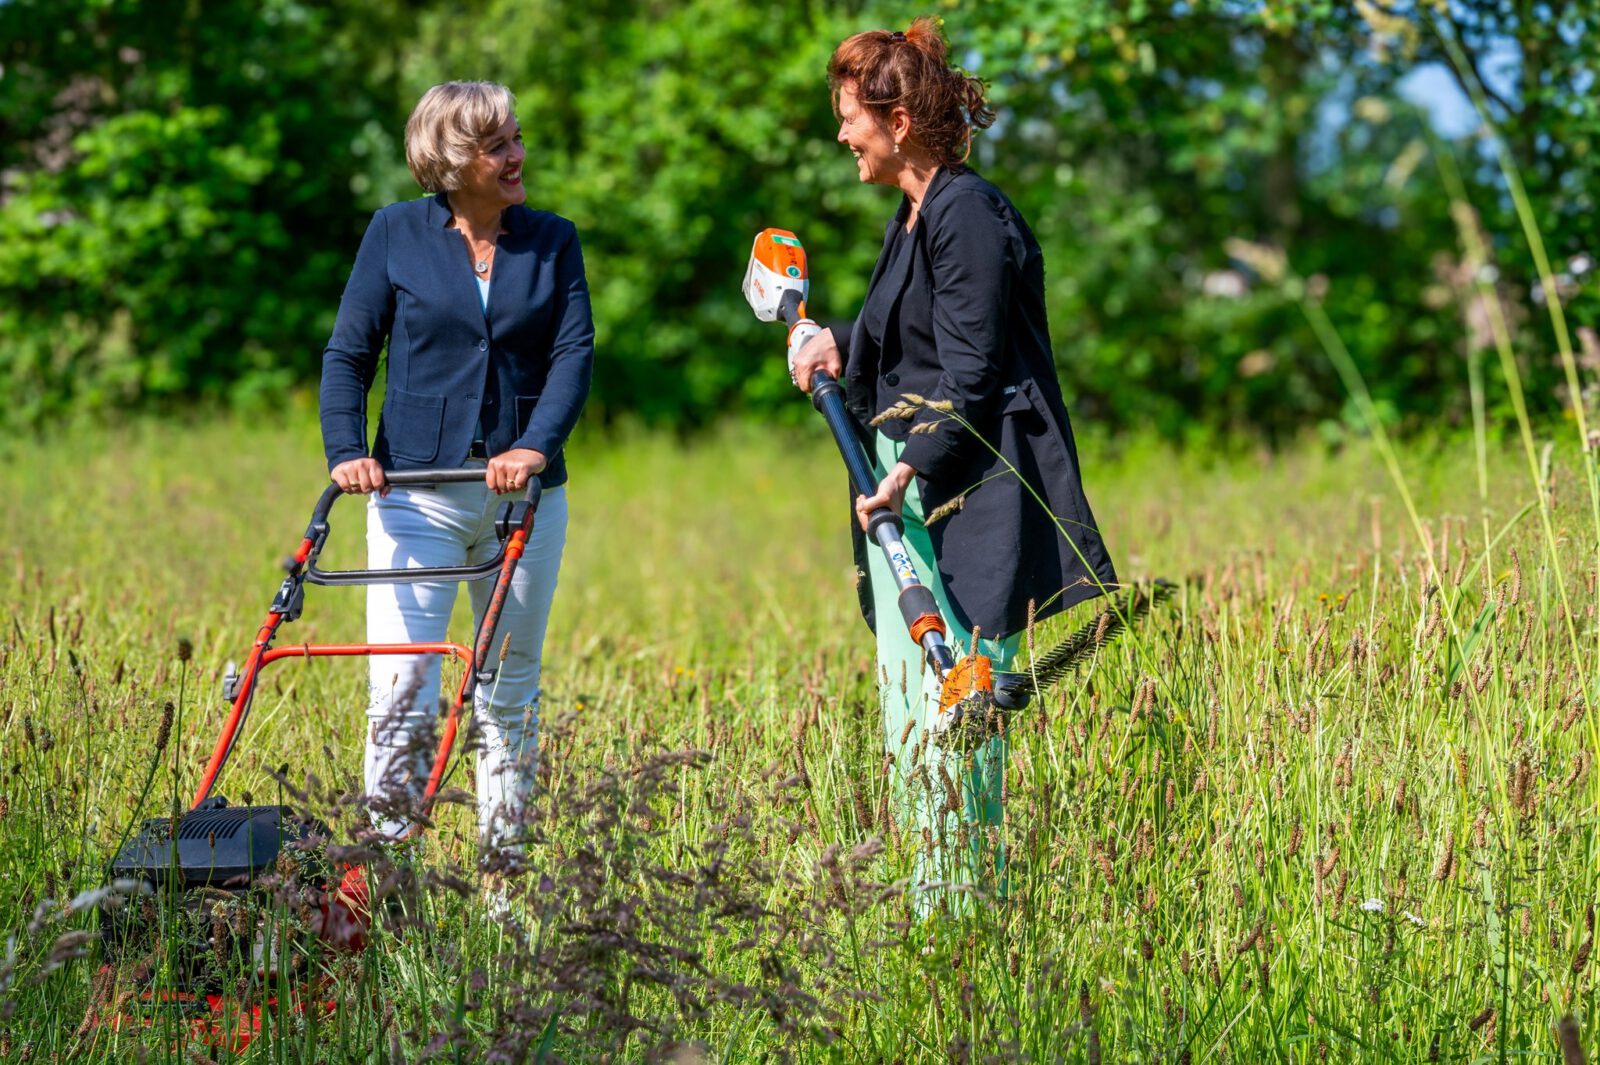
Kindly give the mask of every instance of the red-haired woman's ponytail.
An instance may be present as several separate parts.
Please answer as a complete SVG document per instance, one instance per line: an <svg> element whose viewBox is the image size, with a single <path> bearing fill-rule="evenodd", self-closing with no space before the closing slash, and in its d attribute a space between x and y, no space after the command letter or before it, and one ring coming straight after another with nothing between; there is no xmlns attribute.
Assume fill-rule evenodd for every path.
<svg viewBox="0 0 1600 1065"><path fill-rule="evenodd" d="M936 16L924 15L914 19L903 34L905 41L922 52L933 63L944 65L948 63L948 43L943 31L942 19Z"/></svg>

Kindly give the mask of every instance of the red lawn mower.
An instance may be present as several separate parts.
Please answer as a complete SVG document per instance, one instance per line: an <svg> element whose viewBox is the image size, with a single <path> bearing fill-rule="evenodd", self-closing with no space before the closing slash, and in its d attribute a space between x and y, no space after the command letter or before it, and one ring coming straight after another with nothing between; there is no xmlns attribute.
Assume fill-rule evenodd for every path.
<svg viewBox="0 0 1600 1065"><path fill-rule="evenodd" d="M335 484L325 488L240 673L230 669L223 686L231 708L186 814L148 819L108 864L108 880L138 885L123 906L102 910L101 935L105 960L98 986L108 991L122 976L124 992L100 1021L115 1027L152 1024L166 1011L176 1014L186 1037L227 1051L241 1051L265 1029L290 1017L330 1012L325 978L311 972L312 945L337 955L363 950L370 924L368 876L364 866L327 860L328 826L285 805L233 805L212 791L243 731L263 667L284 659L414 654L452 656L467 666L447 713L420 806L430 811L450 762L460 720L478 684L494 681L494 640L507 593L533 527L542 486L533 477L522 499L503 502L495 519L500 548L493 560L472 566L324 571L316 563L329 535L329 511L343 493ZM459 643L311 644L273 645L280 626L301 616L306 583L335 586L477 579L496 575L495 588L470 648ZM484 469L468 467L387 472L389 486L411 487L484 480ZM136 989L157 979L190 988L180 992Z"/></svg>

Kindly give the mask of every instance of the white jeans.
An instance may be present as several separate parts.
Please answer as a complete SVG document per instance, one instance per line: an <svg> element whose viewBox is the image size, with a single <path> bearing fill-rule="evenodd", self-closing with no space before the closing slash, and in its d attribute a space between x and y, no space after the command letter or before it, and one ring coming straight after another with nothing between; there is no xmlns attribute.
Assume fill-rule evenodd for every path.
<svg viewBox="0 0 1600 1065"><path fill-rule="evenodd" d="M495 680L477 686L472 714L478 738L477 785L480 840L487 845L503 842L516 822L536 775L542 647L564 546L568 519L566 492L558 488L543 491L529 541L505 600L488 667L497 670ZM389 835L401 835L409 825L399 811L383 812L383 797L401 800L420 797L435 751L441 656L382 655L371 657L365 780L367 793L380 799L374 826ZM371 569L473 565L492 558L498 547L493 527L499 505L520 495L494 495L482 482L445 484L430 488L393 488L388 496L368 498L368 564ZM368 586L367 639L373 643L445 641L459 581ZM481 619L493 591L494 575L469 582L475 624ZM466 740L467 721L462 722L456 750Z"/></svg>

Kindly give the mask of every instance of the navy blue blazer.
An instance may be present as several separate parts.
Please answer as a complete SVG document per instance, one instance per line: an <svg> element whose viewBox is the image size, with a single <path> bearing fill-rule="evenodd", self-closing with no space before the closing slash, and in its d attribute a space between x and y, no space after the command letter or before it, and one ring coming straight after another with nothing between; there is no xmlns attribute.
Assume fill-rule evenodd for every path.
<svg viewBox="0 0 1600 1065"><path fill-rule="evenodd" d="M518 205L505 210L486 312L483 307L466 244L458 230L446 226L452 215L444 193L391 205L376 212L361 243L324 356L320 398L322 433L329 467L368 455L366 401L386 341L389 350L386 388L372 455L386 470L462 465L481 421L487 452L493 456L514 448L533 448L548 457L543 486L555 487L568 479L561 450L579 415L591 384L594 329L580 246L574 225L563 217Z"/></svg>
<svg viewBox="0 0 1600 1065"><path fill-rule="evenodd" d="M1043 619L1116 586L1116 573L1083 489L1074 438L1056 374L1047 322L1042 251L1024 219L1002 192L968 168L936 172L901 255L890 257L896 233L910 218L907 200L889 223L865 301L884 328L875 342L862 315L850 331L833 330L845 359L842 380L848 406L866 435L871 419L909 393L949 403L960 421L926 405L909 420L888 420L878 430L904 444L902 459L917 470L923 505L930 511L960 499L954 512L928 526L937 565L958 621L993 638L1020 631L1032 617ZM852 513L858 568L865 574L866 544ZM858 580L864 615L874 624L869 581Z"/></svg>

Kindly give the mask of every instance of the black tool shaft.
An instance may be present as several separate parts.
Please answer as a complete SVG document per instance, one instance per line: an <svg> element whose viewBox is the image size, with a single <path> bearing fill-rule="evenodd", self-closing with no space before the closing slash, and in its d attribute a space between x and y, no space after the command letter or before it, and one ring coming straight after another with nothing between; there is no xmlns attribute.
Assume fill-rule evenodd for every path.
<svg viewBox="0 0 1600 1065"><path fill-rule="evenodd" d="M877 489L877 481L855 428L853 420L845 407L843 388L832 375L825 370L817 369L812 375L812 404L823 416L828 425L848 472L854 493L871 496Z"/></svg>
<svg viewBox="0 0 1600 1065"><path fill-rule="evenodd" d="M813 372L811 382L811 398L813 406L825 419L846 467L853 492L869 496L875 493L878 485L872 467L844 401L844 389L830 372L819 368ZM803 301L799 292L791 290L780 301L779 313L786 325L792 330L803 320Z"/></svg>
<svg viewBox="0 0 1600 1065"><path fill-rule="evenodd" d="M904 541L901 517L884 505L867 514L867 536L878 544L899 588L899 606L911 636L919 643L930 666L942 681L955 664L955 655L945 639L946 628L931 590L922 583ZM832 373L819 368L811 376L811 397L814 408L823 415L843 461L854 493L871 497L879 487L871 462L844 400L844 390ZM792 331L805 320L802 296L796 291L790 291L780 300L779 315Z"/></svg>

